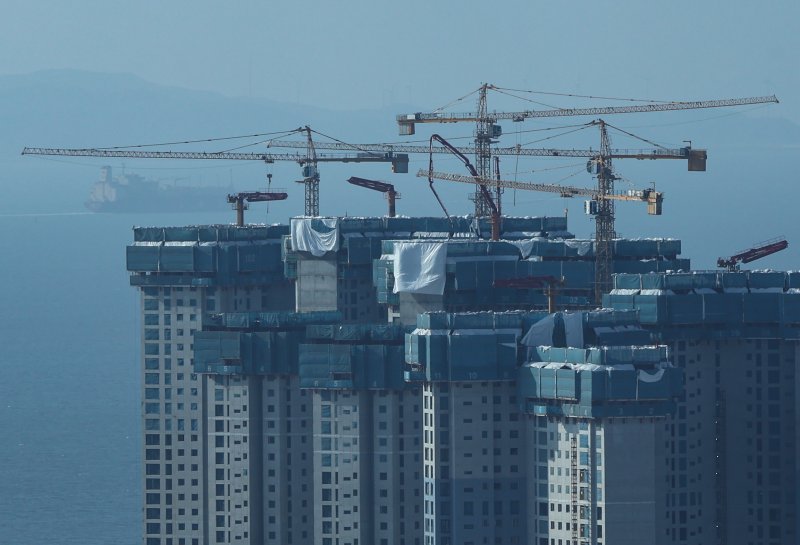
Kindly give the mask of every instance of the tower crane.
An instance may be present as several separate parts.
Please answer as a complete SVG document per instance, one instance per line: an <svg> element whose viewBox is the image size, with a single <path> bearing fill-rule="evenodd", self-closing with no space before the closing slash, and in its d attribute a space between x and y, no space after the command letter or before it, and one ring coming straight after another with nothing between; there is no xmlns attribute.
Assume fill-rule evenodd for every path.
<svg viewBox="0 0 800 545"><path fill-rule="evenodd" d="M588 164L597 168L597 189L589 189L553 184L532 184L521 182L501 181L498 176L494 183L496 187L500 187L557 193L563 196L584 195L592 198L586 211L595 216L596 225L595 236L595 300L599 305L603 293L609 292L613 265L613 241L616 236L615 230L614 201L618 200L647 202L648 206L648 214L661 215L663 194L649 189L629 192L622 194L614 192L614 182L616 178L612 169L610 142L605 122L600 119L597 123L601 133L601 152ZM487 193L486 186L493 180L478 175L473 167L470 177L433 172L432 160L428 171L420 170L416 175L420 177L427 177L430 184L434 178L476 184L487 202L491 203L493 218L493 240L495 240L495 222L499 223L499 214L490 196L486 198Z"/></svg>
<svg viewBox="0 0 800 545"><path fill-rule="evenodd" d="M416 123L441 123L472 122L476 123L475 138L475 153L477 169L481 178L487 180L490 176L490 160L492 153L491 145L495 143L502 133L502 127L496 123L501 120L511 120L517 122L532 118L617 114L628 113L682 110L733 106L779 102L774 95L768 96L687 102L671 102L622 106L613 106L582 108L558 108L539 110L528 110L513 112L489 112L487 105L487 90L501 90L497 86L485 83L478 89L477 111L468 113L449 113L441 112L401 114L396 117L400 135L406 136L415 134ZM487 213L484 200L477 198L477 192L475 214L481 216Z"/></svg>
<svg viewBox="0 0 800 545"><path fill-rule="evenodd" d="M380 152L363 152L335 155L317 155L311 136L311 129L306 126L307 140L305 144L306 153L289 153L285 154L238 152L210 152L135 150L96 148L60 148L26 147L22 150L22 155L72 156L93 157L152 159L232 160L255 160L269 164L281 161L297 162L302 168L305 191L305 208L304 212L306 216L319 216L319 179L318 163L324 162L357 163L379 162L391 164L393 173L408 173L409 158L407 154L392 151Z"/></svg>
<svg viewBox="0 0 800 545"><path fill-rule="evenodd" d="M613 241L616 236L615 227L614 200L606 197L613 194L615 177L612 168L612 159L610 155L610 141L605 123L602 119L598 121L601 137L601 153L596 161L597 183L598 196L595 216L595 303L600 304L603 293L608 293L611 289L613 262Z"/></svg>
<svg viewBox="0 0 800 545"><path fill-rule="evenodd" d="M697 101L681 101L625 106L612 106L581 108L558 108L542 110L529 110L514 112L490 112L482 111L480 104L489 89L498 89L495 85L483 84L479 90L479 107L477 113L445 113L444 112L401 114L396 117L400 135L415 135L415 124L420 123L434 123L477 122L495 123L500 120L523 121L530 118L544 118L574 116L591 116L616 114L682 110L737 106L779 102L775 95L753 97ZM501 129L491 129L490 132L499 133Z"/></svg>

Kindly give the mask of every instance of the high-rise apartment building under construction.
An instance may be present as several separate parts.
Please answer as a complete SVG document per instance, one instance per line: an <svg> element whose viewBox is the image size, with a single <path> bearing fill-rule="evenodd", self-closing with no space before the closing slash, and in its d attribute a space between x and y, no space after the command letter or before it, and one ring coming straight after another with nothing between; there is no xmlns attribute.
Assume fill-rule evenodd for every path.
<svg viewBox="0 0 800 545"><path fill-rule="evenodd" d="M800 335L800 274L776 272L690 272L690 261L680 258L680 241L669 239L615 240L613 250L614 285L599 310L594 303L594 243L572 238L564 218L503 218L501 241L482 240L490 226L463 218L384 218L295 218L286 226L202 226L134 229L134 242L127 248L127 267L142 296L142 400L144 485L143 540L144 545L279 544L352 545L560 545L797 543L798 537L798 339Z"/></svg>

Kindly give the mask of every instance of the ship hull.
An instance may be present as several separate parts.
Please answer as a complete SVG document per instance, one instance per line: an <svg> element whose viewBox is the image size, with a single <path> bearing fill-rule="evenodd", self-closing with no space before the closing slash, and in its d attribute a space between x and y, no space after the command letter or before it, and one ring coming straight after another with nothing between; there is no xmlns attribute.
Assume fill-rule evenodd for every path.
<svg viewBox="0 0 800 545"><path fill-rule="evenodd" d="M231 188L217 187L173 186L162 186L158 182L136 179L121 183L117 181L101 181L94 184L85 205L88 210L99 213L166 213L212 211L223 211L227 209L226 198Z"/></svg>

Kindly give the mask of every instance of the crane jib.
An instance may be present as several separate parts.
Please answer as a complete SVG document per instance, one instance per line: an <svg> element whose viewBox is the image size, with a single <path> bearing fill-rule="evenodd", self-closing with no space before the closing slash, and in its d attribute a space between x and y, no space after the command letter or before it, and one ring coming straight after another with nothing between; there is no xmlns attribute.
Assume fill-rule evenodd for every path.
<svg viewBox="0 0 800 545"><path fill-rule="evenodd" d="M486 115L489 120L512 120L519 121L527 118L558 117L593 115L605 115L616 114L697 109L771 103L779 103L775 95L766 96L700 101L683 101L627 106L615 106L580 108L572 108L541 110L529 110L517 112L491 112ZM473 112L448 114L439 112L429 113L400 114L396 117L398 124L411 124L419 122L446 122L479 121L477 114Z"/></svg>

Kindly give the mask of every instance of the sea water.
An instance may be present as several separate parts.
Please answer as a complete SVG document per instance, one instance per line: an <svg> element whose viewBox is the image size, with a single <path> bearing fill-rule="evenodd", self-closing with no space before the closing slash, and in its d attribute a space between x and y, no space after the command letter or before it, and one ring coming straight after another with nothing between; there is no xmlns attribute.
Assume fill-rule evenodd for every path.
<svg viewBox="0 0 800 545"><path fill-rule="evenodd" d="M0 545L25 545L44 543L92 545L141 544L141 464L139 330L139 299L136 289L130 286L125 266L125 246L132 241L132 226L199 223L198 218L186 217L77 214L0 215Z"/></svg>

